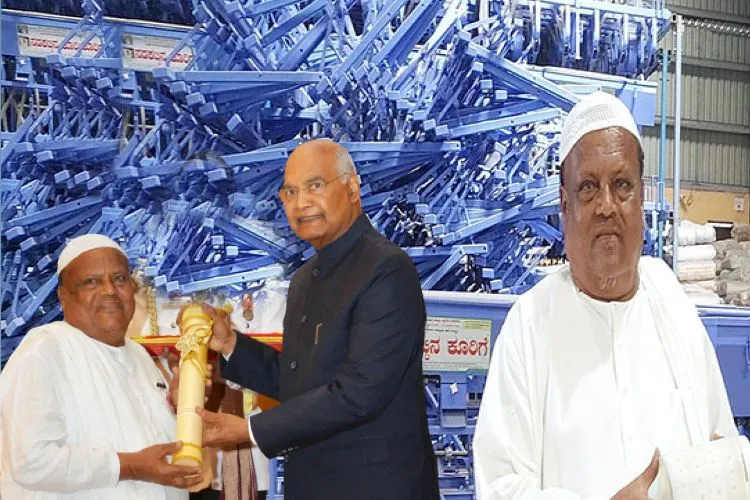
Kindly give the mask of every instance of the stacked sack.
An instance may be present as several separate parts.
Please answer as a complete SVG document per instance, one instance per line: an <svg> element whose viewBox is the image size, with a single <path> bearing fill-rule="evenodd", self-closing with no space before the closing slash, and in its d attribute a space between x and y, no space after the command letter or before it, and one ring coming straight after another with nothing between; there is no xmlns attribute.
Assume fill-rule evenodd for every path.
<svg viewBox="0 0 750 500"><path fill-rule="evenodd" d="M716 292L716 264L714 260L717 252L714 244L716 236L714 227L708 224L704 225L697 224L687 220L681 220L679 228L679 245L677 253L677 277L683 285L684 290L694 302L702 304L718 304L723 302Z"/></svg>
<svg viewBox="0 0 750 500"><path fill-rule="evenodd" d="M732 231L732 239L725 240L714 243L716 254L716 263L719 274L717 281L717 292L723 299L725 303L743 306L750 306L750 224L736 224Z"/></svg>

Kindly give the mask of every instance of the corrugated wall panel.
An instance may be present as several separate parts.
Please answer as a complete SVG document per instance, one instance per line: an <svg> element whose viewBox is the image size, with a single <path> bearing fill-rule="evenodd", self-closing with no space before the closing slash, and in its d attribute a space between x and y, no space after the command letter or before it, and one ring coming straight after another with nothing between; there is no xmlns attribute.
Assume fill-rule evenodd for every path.
<svg viewBox="0 0 750 500"><path fill-rule="evenodd" d="M750 135L732 134L717 132L683 129L681 139L681 179L689 182L750 187ZM652 127L644 130L645 176L658 176L659 140L659 127ZM674 150L673 129L669 126L666 147L666 179L672 179L672 167L674 163Z"/></svg>
<svg viewBox="0 0 750 500"><path fill-rule="evenodd" d="M746 127L750 126L750 73L699 67L684 66L683 71L682 115L683 119L721 123ZM668 99L668 116L674 116L674 95Z"/></svg>
<svg viewBox="0 0 750 500"><path fill-rule="evenodd" d="M750 16L750 2L747 0L668 0L668 6L683 7L687 8L718 12L746 17Z"/></svg>
<svg viewBox="0 0 750 500"><path fill-rule="evenodd" d="M744 127L750 127L750 72L742 72L710 68L706 68L684 65L683 69L682 96L682 118L688 120L703 121L733 125ZM668 117L674 117L674 94L669 94L668 99ZM674 74L670 71L670 92L674 91L673 82ZM661 93L657 98L657 109L661 109ZM654 75L653 81L657 81L661 75Z"/></svg>
<svg viewBox="0 0 750 500"><path fill-rule="evenodd" d="M750 70L750 37L688 24L685 28L683 47L682 118L685 123L682 130L682 177L685 181L750 187ZM729 20L733 16L750 18L750 0L667 0L668 8L684 8L719 13ZM657 174L658 156L658 126L646 132L644 141L647 155L647 172L653 175ZM669 77L668 123L672 123L674 116L674 65L671 64ZM667 146L667 178L671 180L673 159L673 126L668 127L669 140ZM674 38L671 33L661 44L670 49L674 49ZM655 74L651 80L659 80L660 74ZM738 65L739 70L727 66ZM717 64L722 67L710 67Z"/></svg>
<svg viewBox="0 0 750 500"><path fill-rule="evenodd" d="M750 37L721 32L694 26L686 26L683 39L683 55L687 57L694 57L704 59L744 64L750 64ZM674 37L670 34L662 41L663 45L670 49L674 49Z"/></svg>
<svg viewBox="0 0 750 500"><path fill-rule="evenodd" d="M750 127L750 72L694 66L689 64L683 64L683 117L687 119L717 122ZM750 37L716 33L706 29L687 28L684 40L684 56L709 60L750 65ZM673 116L674 101L671 97L668 106L668 116ZM670 36L666 47L673 48L673 40ZM661 76L657 73L650 78L656 82ZM673 73L670 72L670 89L672 84Z"/></svg>
<svg viewBox="0 0 750 500"><path fill-rule="evenodd" d="M691 26L686 28L684 38L684 55L688 56L746 64L750 63L750 38L746 36L740 36L728 33L720 32L708 29Z"/></svg>

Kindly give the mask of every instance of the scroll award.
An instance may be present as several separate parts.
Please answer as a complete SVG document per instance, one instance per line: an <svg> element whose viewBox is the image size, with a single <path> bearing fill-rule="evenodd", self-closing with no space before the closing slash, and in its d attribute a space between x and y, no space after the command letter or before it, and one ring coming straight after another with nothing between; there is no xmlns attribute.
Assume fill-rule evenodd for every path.
<svg viewBox="0 0 750 500"><path fill-rule="evenodd" d="M178 401L176 431L176 440L182 442L181 449L173 456L173 463L179 465L202 467L202 441L203 423L201 418L195 411L196 407L203 408L205 393L205 382L207 375L207 367L208 345L212 330L212 320L205 313L200 305L190 305L183 310L180 325L181 336L175 346L180 353Z"/></svg>

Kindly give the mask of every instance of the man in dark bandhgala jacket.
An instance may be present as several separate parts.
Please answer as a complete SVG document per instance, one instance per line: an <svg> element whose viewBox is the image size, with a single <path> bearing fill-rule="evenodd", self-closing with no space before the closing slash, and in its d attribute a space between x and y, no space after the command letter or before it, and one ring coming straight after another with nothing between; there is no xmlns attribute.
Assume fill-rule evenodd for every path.
<svg viewBox="0 0 750 500"><path fill-rule="evenodd" d="M205 444L220 445L251 441L268 457L285 456L285 500L431 500L439 498L436 465L426 420L422 375L425 309L417 271L407 255L373 228L361 208L359 181L351 157L343 147L324 138L302 144L288 158L280 194L290 226L300 238L311 243L318 252L296 272L289 288L282 353L232 331L226 313L205 307L215 322L210 348L222 354L221 367L223 377L282 402L278 407L251 417L248 424L239 417L202 411Z"/></svg>

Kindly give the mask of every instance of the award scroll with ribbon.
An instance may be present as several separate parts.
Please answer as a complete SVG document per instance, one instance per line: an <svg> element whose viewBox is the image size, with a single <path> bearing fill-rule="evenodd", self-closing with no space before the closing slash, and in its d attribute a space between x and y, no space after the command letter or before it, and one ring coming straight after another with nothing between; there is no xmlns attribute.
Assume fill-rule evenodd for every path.
<svg viewBox="0 0 750 500"><path fill-rule="evenodd" d="M202 441L203 423L201 417L196 413L195 408L204 406L205 384L207 373L208 344L212 331L212 321L199 305L190 305L183 310L180 323L181 335L175 346L180 353L178 401L176 431L176 440L182 441L182 448L174 455L173 464L201 467L203 458L202 449Z"/></svg>

